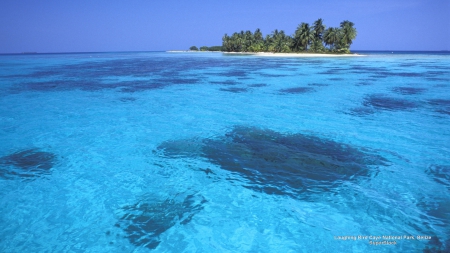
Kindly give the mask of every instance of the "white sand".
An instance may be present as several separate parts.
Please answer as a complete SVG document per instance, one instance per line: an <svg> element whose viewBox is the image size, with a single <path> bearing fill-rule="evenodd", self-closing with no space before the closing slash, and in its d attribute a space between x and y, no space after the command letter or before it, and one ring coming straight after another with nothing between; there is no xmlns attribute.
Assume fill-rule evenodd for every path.
<svg viewBox="0 0 450 253"><path fill-rule="evenodd" d="M278 53L260 52L256 53L246 52L222 52L225 54L236 54L251 55L267 57L357 57L362 56L364 55L354 54L328 54L308 53Z"/></svg>
<svg viewBox="0 0 450 253"><path fill-rule="evenodd" d="M200 51L180 50L171 50L165 52L176 53L212 53L210 52L228 54L233 55L231 54L244 55L249 55L267 57L321 57L358 57L363 56L365 55L355 54L330 54L308 53L282 53L260 52L232 52L210 51Z"/></svg>

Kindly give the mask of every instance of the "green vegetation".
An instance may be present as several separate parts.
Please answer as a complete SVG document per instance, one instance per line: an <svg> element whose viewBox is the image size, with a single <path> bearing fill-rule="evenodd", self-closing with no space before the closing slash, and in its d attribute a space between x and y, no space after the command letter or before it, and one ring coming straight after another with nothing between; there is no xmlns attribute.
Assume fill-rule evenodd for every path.
<svg viewBox="0 0 450 253"><path fill-rule="evenodd" d="M267 52L282 53L299 52L322 53L350 53L350 46L357 35L357 31L354 27L354 23L346 20L340 23L340 27L331 27L326 29L322 19L317 19L311 27L308 23L301 23L297 28L293 36L286 35L283 30L278 31L277 29L264 38L259 28L253 33L250 31L242 31L239 33L236 32L229 36L225 34L222 39L222 51L231 52Z"/></svg>
<svg viewBox="0 0 450 253"><path fill-rule="evenodd" d="M206 51L222 51L222 46L212 46L207 48L209 49Z"/></svg>
<svg viewBox="0 0 450 253"><path fill-rule="evenodd" d="M195 46L191 46L189 50L194 51L222 51L222 46L213 46L209 47L205 46L200 47L200 49L199 49Z"/></svg>

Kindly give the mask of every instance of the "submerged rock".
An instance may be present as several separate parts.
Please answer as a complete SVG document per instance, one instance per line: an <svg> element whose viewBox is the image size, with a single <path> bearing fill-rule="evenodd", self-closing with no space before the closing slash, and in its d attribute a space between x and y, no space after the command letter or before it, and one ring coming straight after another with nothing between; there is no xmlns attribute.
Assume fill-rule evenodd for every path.
<svg viewBox="0 0 450 253"><path fill-rule="evenodd" d="M50 169L53 167L56 160L56 155L52 153L48 152L41 151L35 148L16 152L14 153L0 158L0 176L7 178L14 177L21 177L26 178L35 177L39 176L43 174L49 174Z"/></svg>
<svg viewBox="0 0 450 253"><path fill-rule="evenodd" d="M233 87L229 88L222 88L219 90L224 91L235 93L240 93L249 91L245 88Z"/></svg>
<svg viewBox="0 0 450 253"><path fill-rule="evenodd" d="M303 93L314 92L315 90L314 88L308 87L295 87L293 88L282 89L278 91L283 94L289 93L292 94L298 94Z"/></svg>
<svg viewBox="0 0 450 253"><path fill-rule="evenodd" d="M419 202L418 206L422 208L423 212L427 214L423 216L423 223L428 227L428 231L425 231L424 234L427 233L431 238L427 243L425 249L424 247L423 252L427 253L442 252L450 252L450 232L448 229L450 225L450 198L447 196L443 197L438 197L434 199L423 199L423 202ZM437 231L442 231L445 233L439 233L435 234L434 232L439 232ZM440 227L444 229L435 229Z"/></svg>
<svg viewBox="0 0 450 253"><path fill-rule="evenodd" d="M412 109L417 107L417 104L409 100L399 98L391 97L381 94L372 94L374 95L367 96L364 101L363 105L367 107L372 107L376 109L385 110L397 111L398 110L405 110Z"/></svg>
<svg viewBox="0 0 450 253"><path fill-rule="evenodd" d="M395 92L404 95L414 95L423 93L428 89L423 88L409 87L394 87L393 90Z"/></svg>
<svg viewBox="0 0 450 253"><path fill-rule="evenodd" d="M449 188L450 190L450 166L434 165L428 168L426 172L428 174L433 178L433 180Z"/></svg>
<svg viewBox="0 0 450 253"><path fill-rule="evenodd" d="M120 211L121 215L120 221L116 225L116 227L121 227L126 234L125 237L128 238L131 243L137 246L142 246L150 249L154 249L161 243L160 235L175 225L178 224L184 225L190 222L194 215L201 211L203 208L203 204L207 202L202 196L196 195L189 195L180 203L173 199L169 199L162 202L156 202L145 199L135 204L123 207Z"/></svg>
<svg viewBox="0 0 450 253"><path fill-rule="evenodd" d="M255 87L253 88L258 87L258 88L261 87L265 87L268 85L264 83L258 83L256 84L251 84L247 86L250 87Z"/></svg>
<svg viewBox="0 0 450 253"><path fill-rule="evenodd" d="M450 115L450 99L431 99L433 100L429 100L428 103L429 105L433 106L435 111L440 113Z"/></svg>
<svg viewBox="0 0 450 253"><path fill-rule="evenodd" d="M379 156L367 154L354 147L344 144L316 137L299 134L283 134L270 130L243 126L235 128L224 136L213 139L206 139L196 145L196 149L189 149L195 151L199 146L201 150L194 155L205 158L214 164L218 165L223 169L234 172L247 179L245 187L270 194L287 195L296 198L305 198L304 192L321 192L328 191L347 180L354 180L360 177L367 177L371 174L370 165L383 165L387 161ZM183 154L188 157L194 156L188 152L179 152L179 148L174 148L173 142L164 142L157 148L167 157L179 157Z"/></svg>
<svg viewBox="0 0 450 253"><path fill-rule="evenodd" d="M328 86L331 84L319 83L310 83L307 85L312 86L318 86L319 87Z"/></svg>

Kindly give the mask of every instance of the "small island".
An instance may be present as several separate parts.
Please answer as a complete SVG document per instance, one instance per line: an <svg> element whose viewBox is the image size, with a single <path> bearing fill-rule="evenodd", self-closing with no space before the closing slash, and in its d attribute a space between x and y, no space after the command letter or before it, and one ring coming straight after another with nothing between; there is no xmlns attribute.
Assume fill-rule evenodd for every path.
<svg viewBox="0 0 450 253"><path fill-rule="evenodd" d="M356 28L354 27L354 23L347 20L341 22L339 27L331 27L327 28L323 23L323 19L319 18L311 26L307 23L302 22L297 28L295 32L292 36L286 35L284 31L276 29L270 34L264 37L260 29L256 29L254 33L248 30L234 33L229 37L226 33L222 39L222 46L206 47L207 46L200 47L200 51L220 51L227 53L254 54L265 56L273 56L277 55L290 56L302 56L341 55L351 55L350 47L357 34ZM190 51L199 51L196 46L191 46Z"/></svg>

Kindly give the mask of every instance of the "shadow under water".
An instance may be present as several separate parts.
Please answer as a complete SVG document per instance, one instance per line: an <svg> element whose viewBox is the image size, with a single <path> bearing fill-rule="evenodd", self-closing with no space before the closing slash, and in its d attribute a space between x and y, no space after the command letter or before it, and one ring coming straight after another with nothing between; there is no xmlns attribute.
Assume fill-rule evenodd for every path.
<svg viewBox="0 0 450 253"><path fill-rule="evenodd" d="M247 179L244 187L269 194L284 195L300 199L309 199L308 193L329 191L338 186L345 181L355 180L359 178L369 177L372 173L371 166L375 165L386 165L387 160L378 155L368 154L348 145L316 137L299 134L283 134L270 130L253 127L236 126L224 136L212 139L205 139L201 142L195 141L168 141L161 144L158 148L162 155L170 158L193 157L198 156L203 157L225 170L236 173ZM180 143L183 147L176 145Z"/></svg>
<svg viewBox="0 0 450 253"><path fill-rule="evenodd" d="M150 249L154 249L161 243L160 235L172 227L178 224L184 225L190 222L195 214L199 213L203 208L203 204L208 201L202 196L198 195L188 195L181 203L173 199L168 199L162 202L152 201L148 198L141 201L135 204L123 207L120 211L121 215L120 220L115 226L123 229L126 234L125 237L133 244L137 246L142 246Z"/></svg>
<svg viewBox="0 0 450 253"><path fill-rule="evenodd" d="M281 89L278 91L282 94L286 94L288 93L292 94L296 94L307 93L317 91L313 88L309 87L296 87L292 88Z"/></svg>
<svg viewBox="0 0 450 253"><path fill-rule="evenodd" d="M426 89L425 88L407 87L394 87L392 90L397 93L399 94L406 95L413 95L420 94L426 91Z"/></svg>
<svg viewBox="0 0 450 253"><path fill-rule="evenodd" d="M237 93L247 92L249 90L245 88L235 87L231 87L229 88L220 88L220 91L224 91L228 92Z"/></svg>
<svg viewBox="0 0 450 253"><path fill-rule="evenodd" d="M426 172L428 174L431 176L432 176L433 180L445 186L449 189L450 189L450 166L434 165L432 166L430 166Z"/></svg>
<svg viewBox="0 0 450 253"><path fill-rule="evenodd" d="M429 105L433 106L435 111L440 113L450 115L450 99L431 99L433 100L429 100L428 103Z"/></svg>
<svg viewBox="0 0 450 253"><path fill-rule="evenodd" d="M376 109L383 110L388 110L392 111L405 110L412 109L417 107L417 104L409 100L399 98L391 97L381 94L372 94L374 95L367 96L362 104L367 107L372 107Z"/></svg>
<svg viewBox="0 0 450 253"><path fill-rule="evenodd" d="M54 165L56 159L56 155L52 153L48 152L41 151L36 148L19 151L6 156L0 158L0 177L7 178L12 178L16 177L29 178L38 177L45 174L50 174L50 170Z"/></svg>

